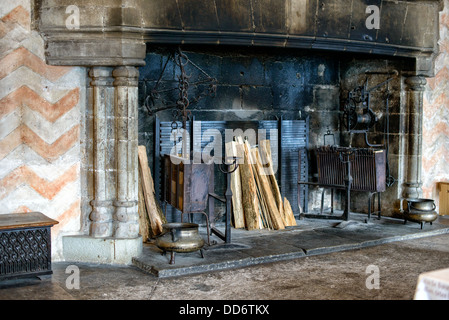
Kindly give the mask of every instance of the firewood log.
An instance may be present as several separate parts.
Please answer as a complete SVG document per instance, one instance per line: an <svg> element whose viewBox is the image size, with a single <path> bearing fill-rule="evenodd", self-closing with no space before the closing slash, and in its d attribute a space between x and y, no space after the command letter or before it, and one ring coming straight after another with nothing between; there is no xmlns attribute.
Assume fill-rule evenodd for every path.
<svg viewBox="0 0 449 320"><path fill-rule="evenodd" d="M286 226L297 226L297 223L292 210L291 205L289 201L285 196L284 199L284 210L286 218L287 221Z"/></svg>
<svg viewBox="0 0 449 320"><path fill-rule="evenodd" d="M260 181L260 185L263 192L264 199L267 206L274 229L277 230L284 229L285 225L281 215L276 204L271 185L266 175L263 174L263 168L259 154L259 150L256 148L251 150L252 154L252 159L254 163L255 172L258 178L258 181Z"/></svg>
<svg viewBox="0 0 449 320"><path fill-rule="evenodd" d="M253 172L252 167L250 160L250 155L249 151L244 144L242 137L237 137L238 143L243 146L244 163L240 165L241 182L242 194L242 203L244 212L246 227L249 230L255 230L260 228L259 205L257 195L256 185Z"/></svg>
<svg viewBox="0 0 449 320"><path fill-rule="evenodd" d="M231 180L232 202L232 208L234 227L239 229L240 228L245 228L245 222L243 206L242 199L242 193L240 167L238 167L231 175ZM226 158L233 157L238 157L237 146L237 142L231 141L232 142L227 142L225 146L226 150Z"/></svg>
<svg viewBox="0 0 449 320"><path fill-rule="evenodd" d="M164 222L165 217L164 217L160 208L156 200L154 190L154 184L148 164L147 154L145 146L138 146L139 171L141 175L141 179L143 191L143 195L146 207L146 209L150 222L151 232L153 236L159 235L162 231L162 225Z"/></svg>
<svg viewBox="0 0 449 320"><path fill-rule="evenodd" d="M260 156L264 169L264 171L268 178L271 184L272 189L276 204L278 208L280 214L285 224L285 217L284 210L283 201L279 186L275 176L271 148L270 144L270 140L263 140L259 142L259 150Z"/></svg>

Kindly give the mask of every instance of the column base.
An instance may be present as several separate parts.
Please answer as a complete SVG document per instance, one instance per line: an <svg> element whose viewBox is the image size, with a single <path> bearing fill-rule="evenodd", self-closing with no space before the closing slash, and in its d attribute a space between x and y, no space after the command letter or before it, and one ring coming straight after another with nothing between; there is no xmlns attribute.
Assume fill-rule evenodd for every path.
<svg viewBox="0 0 449 320"><path fill-rule="evenodd" d="M420 183L404 183L404 186L402 194L403 198L408 199L414 199L421 198L422 196L422 190L421 188L422 184Z"/></svg>
<svg viewBox="0 0 449 320"><path fill-rule="evenodd" d="M107 238L97 238L85 235L76 235L72 236L67 236L63 237L63 256L66 261L83 262L91 263L110 264L128 265L132 263L132 258L139 256L142 252L142 237L140 236L130 239L105 237Z"/></svg>

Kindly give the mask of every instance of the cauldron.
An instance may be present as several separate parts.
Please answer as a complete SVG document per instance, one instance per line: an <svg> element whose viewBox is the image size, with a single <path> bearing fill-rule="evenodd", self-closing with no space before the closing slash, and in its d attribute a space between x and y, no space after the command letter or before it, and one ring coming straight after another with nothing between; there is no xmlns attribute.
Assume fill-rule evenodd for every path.
<svg viewBox="0 0 449 320"><path fill-rule="evenodd" d="M190 223L168 223L162 225L163 229L162 233L156 238L156 246L163 251L163 254L170 251L171 255L170 264L175 264L175 252L182 253L194 252L200 250L202 258L203 256L204 258L202 249L205 243L198 230L198 224Z"/></svg>
<svg viewBox="0 0 449 320"><path fill-rule="evenodd" d="M404 213L404 222L405 224L408 220L421 223L421 229L423 228L423 224L427 222L431 224L438 218L438 214L435 210L436 206L433 199L406 199L407 203L407 207Z"/></svg>
<svg viewBox="0 0 449 320"><path fill-rule="evenodd" d="M434 211L436 207L434 200L430 199L408 199L407 202L408 202L408 206L410 210L427 211Z"/></svg>

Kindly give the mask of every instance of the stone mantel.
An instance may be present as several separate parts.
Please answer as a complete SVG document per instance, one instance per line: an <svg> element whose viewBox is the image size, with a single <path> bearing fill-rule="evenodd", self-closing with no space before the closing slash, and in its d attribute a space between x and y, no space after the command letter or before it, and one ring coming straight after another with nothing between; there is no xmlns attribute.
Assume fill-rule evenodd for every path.
<svg viewBox="0 0 449 320"><path fill-rule="evenodd" d="M341 51L416 58L416 72L426 76L433 76L433 59L438 50L439 13L443 5L443 0L409 0L405 1L375 0L206 0L188 1L166 0L38 0L38 28L45 37L47 45L47 63L54 65L98 66L127 65L144 65L145 43L174 44L197 44L259 46ZM380 8L380 29L367 29L366 21L370 14L365 12L370 4ZM68 20L73 13L79 14L79 27L67 24ZM71 11L68 6L76 6L77 12Z"/></svg>

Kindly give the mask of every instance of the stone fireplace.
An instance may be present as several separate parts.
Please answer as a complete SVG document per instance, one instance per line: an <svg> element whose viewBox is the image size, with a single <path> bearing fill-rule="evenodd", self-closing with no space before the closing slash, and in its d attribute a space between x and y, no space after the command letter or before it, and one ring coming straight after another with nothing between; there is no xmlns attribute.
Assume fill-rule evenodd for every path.
<svg viewBox="0 0 449 320"><path fill-rule="evenodd" d="M143 104L147 90L158 78L169 51L180 46L194 62L218 80L216 96L204 99L190 107L196 117L211 120L261 120L274 117L297 119L308 117L310 122L310 148L324 143L323 136L330 129L340 145L363 146L364 140L346 133L341 121L342 102L350 90L364 82L367 71L376 73L368 79L374 85L381 82L394 70L399 74L389 85L390 103L388 132L390 173L394 180L383 201L383 214L390 216L400 215L400 199L421 197L423 95L426 78L434 76L434 60L438 52L439 13L443 8L443 1L335 0L241 0L235 1L119 0L109 1L35 1L33 21L36 29L44 38L46 63L52 66L79 67L86 72L85 105L80 121L81 161L80 232L62 237L64 259L108 263L127 263L142 250L142 240L139 235L137 195L138 178L137 145L146 144L150 160L153 152L154 117L147 114ZM381 119L385 119L385 86L373 93L372 107ZM386 132L382 122L369 133L369 140L380 144ZM368 28L367 20L377 11L368 8L379 8L379 28ZM364 211L366 203L356 197L354 201L356 211ZM310 210L315 209L319 192L311 192ZM173 67L164 81L175 80L176 73ZM162 112L160 117L170 117Z"/></svg>

